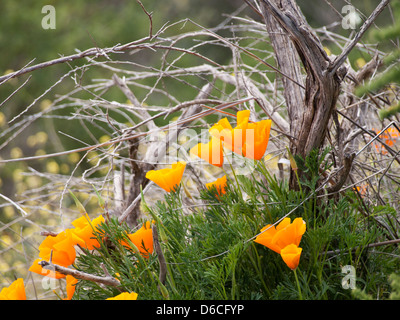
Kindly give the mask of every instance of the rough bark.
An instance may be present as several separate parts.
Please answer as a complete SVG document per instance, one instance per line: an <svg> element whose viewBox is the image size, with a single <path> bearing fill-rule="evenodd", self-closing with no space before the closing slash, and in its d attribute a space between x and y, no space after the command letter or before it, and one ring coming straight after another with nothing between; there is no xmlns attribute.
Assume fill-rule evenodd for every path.
<svg viewBox="0 0 400 320"><path fill-rule="evenodd" d="M347 72L346 68L341 64L354 45L353 41L338 58L331 62L322 45L308 24L294 0L261 0L260 5L270 39L275 52L278 66L283 73L289 75L283 81L284 91L290 122L290 134L296 138L291 140L290 147L292 154L301 156L303 158L309 154L313 149L320 149L323 145L326 135L329 121L336 105L341 83ZM354 39L358 41L377 14L382 11L387 1L383 1L366 22ZM297 181L293 174L290 180L291 188L297 188ZM353 157L345 156L342 166L348 168L349 162ZM305 83L304 90L297 84L288 78L294 79L298 83ZM306 74L302 77L300 61Z"/></svg>
<svg viewBox="0 0 400 320"><path fill-rule="evenodd" d="M263 5L262 10L267 30L268 31L271 43L274 49L277 65L282 72L289 77L282 77L285 98L287 106L290 125L290 136L294 137L298 137L300 127L298 124L302 122L304 113L301 107L303 105L304 89L296 83L304 84L304 76L301 71L301 62L294 45L290 38L288 33L284 31L273 15L269 14L265 5ZM293 12L299 12L299 8L293 8ZM290 4L286 1L282 5L286 6ZM292 82L290 79L296 80Z"/></svg>

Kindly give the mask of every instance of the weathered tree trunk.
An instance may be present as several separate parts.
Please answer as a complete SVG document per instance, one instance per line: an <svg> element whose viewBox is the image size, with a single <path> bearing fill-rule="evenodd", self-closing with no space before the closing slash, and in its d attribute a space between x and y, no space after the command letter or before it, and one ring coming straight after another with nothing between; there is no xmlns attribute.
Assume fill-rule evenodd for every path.
<svg viewBox="0 0 400 320"><path fill-rule="evenodd" d="M336 103L339 92L340 84L346 71L341 67L334 72L330 71L331 62L318 39L311 30L294 0L262 0L261 6L266 25L276 56L278 67L287 76L282 79L284 87L284 94L287 106L290 123L290 134L293 138L290 145L291 154L298 155L304 158L314 148L318 149L323 145L329 120ZM296 188L297 182L292 174L290 181L290 188ZM302 76L301 69L301 62L306 74ZM304 85L302 88L299 84Z"/></svg>
<svg viewBox="0 0 400 320"><path fill-rule="evenodd" d="M305 158L313 149L320 149L323 145L326 135L329 121L334 111L339 94L341 83L348 71L343 64L348 55L377 17L388 4L390 0L383 0L366 20L352 40L339 56L332 60L328 56L318 38L312 31L294 0L260 0L260 5L276 58L278 66L284 75L283 79L284 93L287 106L290 124L290 134L292 138L290 145L291 153ZM339 174L335 183L330 186L331 190L338 190L345 181L350 169L355 154L345 153L341 148L339 156L339 167L344 170L338 170ZM292 172L290 179L290 187L296 190L298 182ZM343 132L337 120L336 121L339 136ZM300 60L306 74L302 76ZM343 137L338 137L337 143L341 144Z"/></svg>

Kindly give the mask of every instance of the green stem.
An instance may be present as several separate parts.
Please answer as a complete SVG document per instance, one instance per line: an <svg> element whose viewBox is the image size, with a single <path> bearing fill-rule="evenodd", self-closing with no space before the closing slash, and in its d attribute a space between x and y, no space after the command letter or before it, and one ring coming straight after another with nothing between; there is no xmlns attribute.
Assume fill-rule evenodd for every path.
<svg viewBox="0 0 400 320"><path fill-rule="evenodd" d="M228 163L231 169L233 175L236 182L237 189L241 197L242 198L243 198L242 191L240 187L240 185L236 174L231 162L229 162L229 157L225 157L228 159ZM227 174L225 170L223 170L225 174ZM225 156L225 151L224 153L224 158ZM233 156L235 156L234 153Z"/></svg>
<svg viewBox="0 0 400 320"><path fill-rule="evenodd" d="M299 299L302 300L303 300L302 295L302 294L299 282L297 275L297 269L298 268L294 269L294 273L298 289L299 293Z"/></svg>
<svg viewBox="0 0 400 320"><path fill-rule="evenodd" d="M299 188L302 198L304 197L303 194L303 193L299 177L297 172L297 168L296 170L294 170L296 177L299 187Z"/></svg>
<svg viewBox="0 0 400 320"><path fill-rule="evenodd" d="M257 272L263 286L269 297L270 295L271 297L271 293L269 289L264 280L261 270L261 260L253 241L252 245L253 249L254 254L255 253L257 261L254 261L254 258L253 258L251 253L249 251L249 256L250 260L254 267Z"/></svg>
<svg viewBox="0 0 400 320"><path fill-rule="evenodd" d="M301 197L301 201L303 201L305 199L304 196L303 191L302 189L300 180L298 175L297 168L295 171L294 169L296 177L299 187ZM305 217L307 220L307 213L306 204L304 201L303 205Z"/></svg>

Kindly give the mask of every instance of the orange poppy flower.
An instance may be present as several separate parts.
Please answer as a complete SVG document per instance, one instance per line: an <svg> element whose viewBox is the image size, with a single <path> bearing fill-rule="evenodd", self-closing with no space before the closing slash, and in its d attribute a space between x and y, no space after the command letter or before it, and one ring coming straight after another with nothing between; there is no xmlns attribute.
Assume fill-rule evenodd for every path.
<svg viewBox="0 0 400 320"><path fill-rule="evenodd" d="M67 229L54 236L49 236L44 239L39 247L39 258L35 260L29 269L29 271L45 276L58 279L65 278L65 275L51 270L42 268L39 264L40 261L49 261L51 256L51 262L54 264L66 267L73 264L76 257L75 245L79 244L81 246L91 250L95 247L101 246L93 233L93 230L99 223L104 222L104 218L100 216L90 222L90 219L87 214L73 221L74 229Z"/></svg>
<svg viewBox="0 0 400 320"><path fill-rule="evenodd" d="M54 264L66 267L73 264L76 256L76 252L74 246L76 244L77 238L71 231L70 229L66 229L65 231L61 232L56 236L47 236L42 242L39 247L39 258L35 260L29 269L29 271L42 275L58 279L66 277L62 274L48 269L43 269L38 263L43 260L49 261L51 256L51 262Z"/></svg>
<svg viewBox="0 0 400 320"><path fill-rule="evenodd" d="M70 229L74 237L75 244L79 244L81 247L85 247L89 250L93 250L96 246L96 248L100 247L100 244L94 232L95 232L96 228L100 223L104 223L104 217L101 215L91 221L90 217L86 214L79 217L81 218L75 219L71 224L76 228Z"/></svg>
<svg viewBox="0 0 400 320"><path fill-rule="evenodd" d="M11 285L7 287L2 288L0 292L0 300L26 300L26 294L23 279L21 278L17 278Z"/></svg>
<svg viewBox="0 0 400 320"><path fill-rule="evenodd" d="M74 247L75 243L75 238L69 228L55 236L48 236L44 239L39 247L39 257L43 259L49 260L52 255L52 263L59 265L66 267L73 264L76 256L76 252Z"/></svg>
<svg viewBox="0 0 400 320"><path fill-rule="evenodd" d="M215 187L217 191L218 195L222 195L226 193L226 190L225 190L227 182L227 178L225 174L223 177L217 179L216 181L212 182L206 184L206 188L210 190L212 190L214 186Z"/></svg>
<svg viewBox="0 0 400 320"><path fill-rule="evenodd" d="M146 173L146 178L152 181L165 190L165 191L170 192L174 190L180 183L186 166L186 162L179 162L172 164L172 168L168 168L157 170L151 170Z"/></svg>
<svg viewBox="0 0 400 320"><path fill-rule="evenodd" d="M368 184L364 183L363 183L359 186L352 187L354 191L358 191L362 197L365 197L368 191Z"/></svg>
<svg viewBox="0 0 400 320"><path fill-rule="evenodd" d="M380 132L379 134L379 138L386 144L390 147L393 147L395 143L396 143L400 136L400 132L395 128L387 128L384 132ZM384 155L388 154L388 152L384 146L381 143L377 142L375 144L374 142L375 149L380 153Z"/></svg>
<svg viewBox="0 0 400 320"><path fill-rule="evenodd" d="M258 235L254 241L263 245L278 253L281 253L281 250L290 244L294 244L298 246L301 240L302 235L306 232L306 225L302 218L295 218L292 224L290 218L284 218L276 227L274 226L268 225L261 229L261 233Z"/></svg>
<svg viewBox="0 0 400 320"><path fill-rule="evenodd" d="M67 275L66 278L66 286L67 298L62 299L65 300L71 300L75 291L75 286L78 281L77 279L70 275Z"/></svg>
<svg viewBox="0 0 400 320"><path fill-rule="evenodd" d="M193 155L197 156L211 164L215 166L220 167L223 165L223 150L221 141L219 139L212 137L210 141L206 144L202 143L197 144L196 146L191 149L189 153Z"/></svg>
<svg viewBox="0 0 400 320"><path fill-rule="evenodd" d="M237 116L237 126L233 129L227 118L223 118L210 128L209 132L212 136L221 140L226 148L238 154L242 155L242 148L244 143L250 114L250 110L245 110L237 112L236 118Z"/></svg>
<svg viewBox="0 0 400 320"><path fill-rule="evenodd" d="M256 160L260 160L264 155L268 145L270 132L272 121L270 120L262 120L255 123L249 123L247 127L246 132L245 140L242 151L244 156L248 158Z"/></svg>
<svg viewBox="0 0 400 320"><path fill-rule="evenodd" d="M105 300L137 300L137 298L138 294L134 292L128 293L129 292L124 292L114 297L108 298Z"/></svg>
<svg viewBox="0 0 400 320"><path fill-rule="evenodd" d="M147 222L143 224L141 228L134 233L133 234L129 234L127 235L130 240L138 249L143 257L148 258L148 255L153 253L153 235L150 221L147 221ZM129 246L128 242L122 240L122 244L128 247L130 247Z"/></svg>
<svg viewBox="0 0 400 320"><path fill-rule="evenodd" d="M290 218L284 218L276 227L274 226L268 225L261 229L262 233L258 235L254 241L263 245L280 254L284 262L293 270L298 266L302 249L298 247L302 237L306 230L306 224L302 218L298 218L294 219L293 223L290 222Z"/></svg>
<svg viewBox="0 0 400 320"><path fill-rule="evenodd" d="M250 110L245 110L237 112L237 126L233 128L225 117L222 119L209 130L211 135L223 141L225 147L236 153L251 159L260 160L265 153L268 144L272 122L271 120L262 120L258 122L253 122L249 123Z"/></svg>
<svg viewBox="0 0 400 320"><path fill-rule="evenodd" d="M300 260L300 256L303 249L299 247L294 244L290 244L288 245L282 249L280 254L283 260L289 268L293 270L297 268L299 264Z"/></svg>

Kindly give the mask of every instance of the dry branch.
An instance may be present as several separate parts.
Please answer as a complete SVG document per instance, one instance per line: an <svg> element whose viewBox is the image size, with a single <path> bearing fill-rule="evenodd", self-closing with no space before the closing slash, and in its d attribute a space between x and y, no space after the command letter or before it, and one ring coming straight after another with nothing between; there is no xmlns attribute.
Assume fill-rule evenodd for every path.
<svg viewBox="0 0 400 320"><path fill-rule="evenodd" d="M385 8L388 4L390 0L382 0L365 22L363 24L351 42L342 52L331 64L331 65L328 69L333 75L344 62L351 51L359 42L364 34L375 21L378 16Z"/></svg>
<svg viewBox="0 0 400 320"><path fill-rule="evenodd" d="M119 288L121 284L117 279L108 274L107 270L105 269L104 264L102 267L106 275L103 277L90 274L73 269L61 266L45 261L40 261L39 264L42 268L54 271L66 275L70 275L77 279L80 279L99 283L101 284L115 287L122 292L123 291Z"/></svg>

